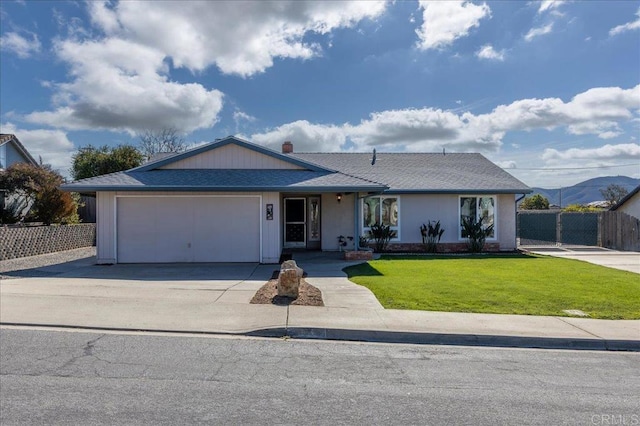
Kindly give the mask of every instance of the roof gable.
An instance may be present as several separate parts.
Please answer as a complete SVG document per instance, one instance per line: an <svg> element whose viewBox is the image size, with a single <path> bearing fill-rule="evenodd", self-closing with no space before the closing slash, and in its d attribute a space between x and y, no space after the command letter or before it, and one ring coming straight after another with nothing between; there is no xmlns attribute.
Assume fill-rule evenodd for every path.
<svg viewBox="0 0 640 426"><path fill-rule="evenodd" d="M28 163L34 165L38 165L38 163L31 155L14 134L0 134L0 146L7 145L12 147L15 151L23 160L22 162ZM17 161L12 161L11 164L15 163ZM9 159L7 157L7 162Z"/></svg>
<svg viewBox="0 0 640 426"><path fill-rule="evenodd" d="M610 208L611 211L615 211L617 210L632 199L633 198L640 192L640 185L639 185L633 189L626 195L616 204Z"/></svg>
<svg viewBox="0 0 640 426"><path fill-rule="evenodd" d="M132 170L137 171L146 171L164 169L233 169L294 170L306 170L328 172L334 171L297 158L279 153L275 151L240 139L232 136L177 154L148 163Z"/></svg>

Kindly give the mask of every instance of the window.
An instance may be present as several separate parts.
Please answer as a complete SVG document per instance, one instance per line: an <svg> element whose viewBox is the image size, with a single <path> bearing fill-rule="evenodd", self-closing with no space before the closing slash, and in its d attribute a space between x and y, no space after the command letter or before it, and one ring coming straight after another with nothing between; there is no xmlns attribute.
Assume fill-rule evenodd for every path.
<svg viewBox="0 0 640 426"><path fill-rule="evenodd" d="M485 228L495 223L495 196L468 197L464 196L460 198L460 222L465 219L475 218L476 221L482 221ZM468 238L461 226L460 229L460 238ZM495 225L491 233L488 237L492 239L495 238Z"/></svg>
<svg viewBox="0 0 640 426"><path fill-rule="evenodd" d="M6 155L6 148L7 144L6 143L2 145L0 145L0 169L4 169L7 167L6 162L7 162Z"/></svg>
<svg viewBox="0 0 640 426"><path fill-rule="evenodd" d="M369 231L371 226L377 223L390 226L390 229L395 230L397 235L396 239L399 238L399 197L394 197L377 196L373 197L368 197L363 200L362 207L363 229L363 235L366 235Z"/></svg>

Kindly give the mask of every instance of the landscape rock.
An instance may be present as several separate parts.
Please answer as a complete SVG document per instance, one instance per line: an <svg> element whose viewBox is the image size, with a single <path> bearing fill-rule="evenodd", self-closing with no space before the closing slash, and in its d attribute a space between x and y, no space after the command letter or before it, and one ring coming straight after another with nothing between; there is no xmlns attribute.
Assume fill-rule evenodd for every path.
<svg viewBox="0 0 640 426"><path fill-rule="evenodd" d="M299 268L294 260L288 260L282 263L278 278L278 282L277 286L278 296L297 298L299 294L300 281L303 275L303 270Z"/></svg>

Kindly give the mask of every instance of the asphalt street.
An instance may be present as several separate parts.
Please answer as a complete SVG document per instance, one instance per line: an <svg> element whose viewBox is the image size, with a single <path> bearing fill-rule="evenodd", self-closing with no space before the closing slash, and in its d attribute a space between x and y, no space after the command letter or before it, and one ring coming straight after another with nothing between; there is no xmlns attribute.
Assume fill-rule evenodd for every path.
<svg viewBox="0 0 640 426"><path fill-rule="evenodd" d="M630 353L385 344L138 334L113 334L4 328L0 330L0 425L36 424L434 424L599 424L640 424L639 376L640 354Z"/></svg>

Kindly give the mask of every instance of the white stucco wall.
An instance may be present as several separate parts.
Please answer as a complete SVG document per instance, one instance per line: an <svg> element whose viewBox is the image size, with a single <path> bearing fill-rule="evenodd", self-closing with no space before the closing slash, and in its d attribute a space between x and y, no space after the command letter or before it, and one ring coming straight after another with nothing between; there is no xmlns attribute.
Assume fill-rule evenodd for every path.
<svg viewBox="0 0 640 426"><path fill-rule="evenodd" d="M512 250L516 249L516 205L515 201L516 197L514 194L502 194L497 196L498 211L497 212L497 219L499 226L499 231L497 236L501 250Z"/></svg>
<svg viewBox="0 0 640 426"><path fill-rule="evenodd" d="M116 204L118 195L135 196L203 196L222 195L226 196L241 195L260 195L262 200L261 210L262 230L262 263L277 263L280 257L281 245L281 233L280 198L279 193L269 192L237 193L175 192L97 192L97 228L96 232L97 262L103 264L116 263ZM273 220L266 220L266 204L273 204Z"/></svg>
<svg viewBox="0 0 640 426"><path fill-rule="evenodd" d="M445 231L441 239L441 243L457 243L464 240L459 240L459 196L455 194L405 194L397 196L400 200L400 238L397 243L421 243L420 226L428 221L440 221L441 226ZM496 199L496 239L487 241L499 241L501 250L511 250L516 248L515 196L511 194L503 194L501 195L494 195Z"/></svg>
<svg viewBox="0 0 640 426"><path fill-rule="evenodd" d="M617 208L617 211L623 212L627 214L635 217L640 219L640 192L637 192L627 200L624 204Z"/></svg>
<svg viewBox="0 0 640 426"><path fill-rule="evenodd" d="M335 193L326 193L321 195L321 247L323 251L335 251L339 249L338 242L339 235L355 237L354 201L356 197L355 194L343 195L341 203L337 202ZM353 241L348 241L347 249L353 249L354 245Z"/></svg>
<svg viewBox="0 0 640 426"><path fill-rule="evenodd" d="M441 228L445 230L441 240L442 243L452 242L458 242L458 229L459 225L458 212L458 196L445 194L437 195L411 194L413 195L399 195L400 201L400 243L421 243L420 226L430 220L433 222L440 220Z"/></svg>

